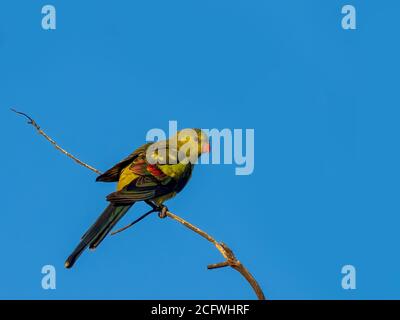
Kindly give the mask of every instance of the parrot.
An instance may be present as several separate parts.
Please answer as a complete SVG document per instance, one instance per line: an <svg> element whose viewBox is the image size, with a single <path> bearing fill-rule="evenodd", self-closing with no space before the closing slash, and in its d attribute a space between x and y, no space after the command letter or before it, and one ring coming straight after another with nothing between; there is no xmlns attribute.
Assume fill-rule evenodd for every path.
<svg viewBox="0 0 400 320"><path fill-rule="evenodd" d="M157 211L165 215L167 208L163 203L174 197L184 188L191 178L194 166L201 154L210 152L210 145L208 135L202 129L182 129L169 139L144 144L124 159L96 178L96 181L105 182L117 182L117 190L106 197L109 204L94 223L81 238L80 242L65 262L65 268L71 268L86 248L95 250L113 228L136 202L143 201Z"/></svg>

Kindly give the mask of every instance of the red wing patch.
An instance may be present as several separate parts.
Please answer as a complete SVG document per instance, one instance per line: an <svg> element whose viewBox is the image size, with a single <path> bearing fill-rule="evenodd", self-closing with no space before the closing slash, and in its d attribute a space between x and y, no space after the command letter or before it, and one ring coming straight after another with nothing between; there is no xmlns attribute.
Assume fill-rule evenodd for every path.
<svg viewBox="0 0 400 320"><path fill-rule="evenodd" d="M155 165L150 164L148 165L147 166L147 170L150 174L159 179L165 178L167 176Z"/></svg>

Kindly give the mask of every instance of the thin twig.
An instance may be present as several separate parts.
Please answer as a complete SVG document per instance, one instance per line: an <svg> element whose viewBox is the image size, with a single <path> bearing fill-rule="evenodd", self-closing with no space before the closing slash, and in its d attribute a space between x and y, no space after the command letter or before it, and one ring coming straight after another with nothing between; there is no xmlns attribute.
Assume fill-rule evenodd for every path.
<svg viewBox="0 0 400 320"><path fill-rule="evenodd" d="M79 164L92 171L100 175L101 173L100 171L93 167L85 163L79 159L77 158L67 151L59 146L55 141L44 132L36 122L36 121L31 118L31 117L24 113L16 110L10 107L11 111L12 111L25 117L29 120L27 124L30 124L36 129L38 133L44 137L47 140L58 150L68 157L72 159Z"/></svg>
<svg viewBox="0 0 400 320"><path fill-rule="evenodd" d="M152 213L157 212L153 209L152 209L141 216L129 224L124 227L117 230L111 233L111 235L114 235L119 233L131 227L142 220L146 217Z"/></svg>
<svg viewBox="0 0 400 320"><path fill-rule="evenodd" d="M166 216L180 223L189 229L198 234L213 244L225 259L225 261L218 263L208 265L207 269L213 269L226 267L230 266L237 271L246 279L253 289L259 300L266 300L265 296L261 288L258 283L252 275L236 257L231 249L226 244L217 241L211 236L202 230L180 217L167 210ZM62 148L51 138L47 135L31 117L24 113L11 108L12 111L25 117L29 120L28 123L32 125L38 132L41 135L53 145L58 150L79 164L92 171L98 174L102 173L95 168L83 162ZM125 227L118 230L111 234L115 234L125 230L146 217L146 216L155 211L154 209L146 213Z"/></svg>

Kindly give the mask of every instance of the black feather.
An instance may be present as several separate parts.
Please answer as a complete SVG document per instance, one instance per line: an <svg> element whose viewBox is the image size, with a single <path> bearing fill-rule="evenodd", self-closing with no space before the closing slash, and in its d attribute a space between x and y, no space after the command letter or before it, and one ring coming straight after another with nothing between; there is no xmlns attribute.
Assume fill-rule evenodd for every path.
<svg viewBox="0 0 400 320"><path fill-rule="evenodd" d="M96 221L82 237L80 242L73 252L68 258L65 263L65 268L71 268L82 253L88 246L91 248L96 248L115 225L126 213L133 204L133 202L131 202L124 206L117 206L110 204L103 212Z"/></svg>

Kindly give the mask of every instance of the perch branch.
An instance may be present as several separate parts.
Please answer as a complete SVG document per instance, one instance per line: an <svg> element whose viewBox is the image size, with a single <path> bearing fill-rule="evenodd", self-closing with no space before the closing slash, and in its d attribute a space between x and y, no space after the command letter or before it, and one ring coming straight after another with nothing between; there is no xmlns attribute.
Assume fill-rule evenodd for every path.
<svg viewBox="0 0 400 320"><path fill-rule="evenodd" d="M218 263L207 265L208 270L226 267L230 267L239 272L247 281L251 286L257 296L258 299L265 300L265 296L259 284L247 269L236 257L232 250L225 244L216 240L211 236L202 230L180 217L169 211L166 211L166 216L173 220L174 220L196 233L213 244L221 254L225 260L225 261ZM48 141L58 150L68 157L72 159L77 163L98 174L102 172L85 163L61 147L41 129L37 122L25 113L12 109L10 109L14 112L27 118L28 120L28 124L32 125L37 131L41 135ZM143 219L147 216L156 211L153 209L140 217L125 227L113 232L112 234L118 233L128 228Z"/></svg>
<svg viewBox="0 0 400 320"><path fill-rule="evenodd" d="M220 263L208 265L208 269L213 269L225 267L230 266L241 274L249 283L251 285L259 300L264 300L266 299L262 290L258 283L255 279L247 269L236 257L231 249L225 244L221 242L217 242L214 238L202 230L195 226L178 216L168 211L167 212L167 216L172 219L180 223L191 230L198 234L213 244L218 250L226 261Z"/></svg>

